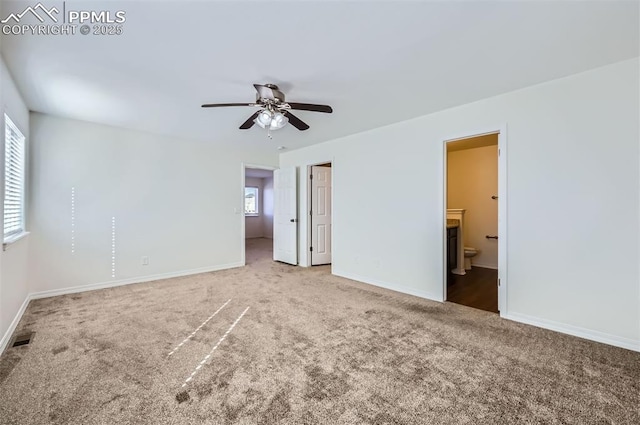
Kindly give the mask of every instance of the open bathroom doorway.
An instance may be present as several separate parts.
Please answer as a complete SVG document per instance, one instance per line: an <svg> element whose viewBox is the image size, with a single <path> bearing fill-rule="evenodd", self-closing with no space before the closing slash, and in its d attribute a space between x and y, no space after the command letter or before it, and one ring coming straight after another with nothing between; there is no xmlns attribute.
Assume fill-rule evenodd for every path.
<svg viewBox="0 0 640 425"><path fill-rule="evenodd" d="M506 150L502 146L506 142L503 132L497 131L445 141L445 227L445 256L444 300L496 313L506 314L506 282L502 268L506 265L506 246L504 205L506 169Z"/></svg>

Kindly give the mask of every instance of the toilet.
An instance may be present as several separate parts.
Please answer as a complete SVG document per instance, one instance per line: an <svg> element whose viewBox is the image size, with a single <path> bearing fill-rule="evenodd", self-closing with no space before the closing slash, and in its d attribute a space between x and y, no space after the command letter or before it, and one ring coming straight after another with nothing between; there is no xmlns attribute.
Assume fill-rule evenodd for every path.
<svg viewBox="0 0 640 425"><path fill-rule="evenodd" d="M465 245L464 250L464 269L469 271L472 267L471 266L471 258L475 257L479 252L480 251L472 247L466 247Z"/></svg>

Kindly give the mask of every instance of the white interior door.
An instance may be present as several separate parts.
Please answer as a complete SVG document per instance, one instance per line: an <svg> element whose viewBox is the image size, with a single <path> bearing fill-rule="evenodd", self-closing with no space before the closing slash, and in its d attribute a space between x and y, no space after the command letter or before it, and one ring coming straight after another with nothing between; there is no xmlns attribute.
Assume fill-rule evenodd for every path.
<svg viewBox="0 0 640 425"><path fill-rule="evenodd" d="M316 265L331 264L331 228L332 224L331 207L331 167L313 166L311 168L311 264Z"/></svg>
<svg viewBox="0 0 640 425"><path fill-rule="evenodd" d="M296 172L295 167L286 167L274 171L274 226L273 235L274 251L274 260L294 265L297 265L297 195Z"/></svg>

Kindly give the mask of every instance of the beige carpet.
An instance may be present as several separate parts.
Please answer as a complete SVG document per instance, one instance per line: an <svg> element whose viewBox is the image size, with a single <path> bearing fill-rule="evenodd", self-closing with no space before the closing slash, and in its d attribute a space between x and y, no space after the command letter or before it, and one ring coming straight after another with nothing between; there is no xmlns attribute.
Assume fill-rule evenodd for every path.
<svg viewBox="0 0 640 425"><path fill-rule="evenodd" d="M0 359L0 424L503 424L640 424L640 354L500 319L497 315L453 304L431 302L331 276L328 266L307 269L271 262L268 240L251 240L248 249L248 267L33 301L17 329L37 332L31 345L7 349ZM197 329L192 338L178 346Z"/></svg>

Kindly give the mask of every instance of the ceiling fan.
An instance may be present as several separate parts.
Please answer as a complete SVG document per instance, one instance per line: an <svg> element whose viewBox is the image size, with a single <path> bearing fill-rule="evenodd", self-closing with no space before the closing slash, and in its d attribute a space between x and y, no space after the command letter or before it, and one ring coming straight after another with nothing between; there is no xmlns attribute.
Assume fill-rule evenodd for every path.
<svg viewBox="0 0 640 425"><path fill-rule="evenodd" d="M288 122L296 128L301 131L309 129L307 124L291 113L291 110L299 110L329 113L333 112L332 108L327 105L322 105L292 102L286 102L284 93L274 84L252 84L257 91L255 103L235 103L203 104L202 108L217 107L240 106L248 106L260 108L249 117L239 128L243 130L250 129L255 123L269 131L279 129L285 126Z"/></svg>

